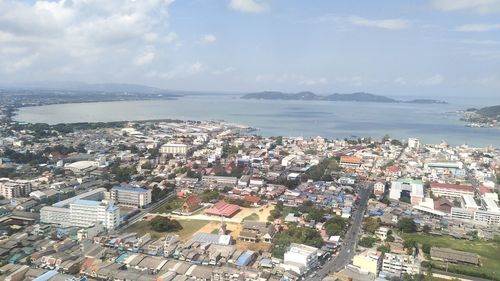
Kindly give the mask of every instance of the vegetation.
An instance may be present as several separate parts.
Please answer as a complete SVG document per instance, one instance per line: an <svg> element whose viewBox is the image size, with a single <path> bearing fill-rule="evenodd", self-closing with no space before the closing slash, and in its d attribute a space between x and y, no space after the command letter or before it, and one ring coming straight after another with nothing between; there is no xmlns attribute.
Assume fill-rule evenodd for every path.
<svg viewBox="0 0 500 281"><path fill-rule="evenodd" d="M258 214L254 213L251 214L242 219L242 221L258 221L259 219L259 218Z"/></svg>
<svg viewBox="0 0 500 281"><path fill-rule="evenodd" d="M462 265L448 264L448 271L473 276L475 276L492 280L500 280L498 266L500 263L500 255L497 254L500 252L500 237L489 241L478 240L472 241L456 239L449 236L436 236L417 234L406 234L404 233L400 235L406 240L412 239L422 245L426 244L431 247L437 247L450 248L456 250L474 253L478 254L480 256L481 266L479 267L468 265ZM431 264L433 268L446 269L446 264L438 261L433 261Z"/></svg>
<svg viewBox="0 0 500 281"><path fill-rule="evenodd" d="M323 240L318 231L314 229L302 227L300 228L291 225L290 229L277 233L273 240L272 251L272 256L279 258L283 258L284 254L287 250L291 243L296 243L303 244L319 248L323 245Z"/></svg>
<svg viewBox="0 0 500 281"><path fill-rule="evenodd" d="M326 159L322 160L319 164L312 167L306 172L307 178L316 181L322 180L325 181L330 181L332 180L331 175L330 175L332 171L340 171L341 169L336 158L326 158Z"/></svg>
<svg viewBox="0 0 500 281"><path fill-rule="evenodd" d="M169 213L181 207L184 201L182 199L175 197L160 205L157 209L154 210L155 213Z"/></svg>
<svg viewBox="0 0 500 281"><path fill-rule="evenodd" d="M370 217L372 216L365 218L363 222L363 229L367 232L373 234L374 234L380 225L380 222L374 217Z"/></svg>
<svg viewBox="0 0 500 281"><path fill-rule="evenodd" d="M324 227L328 235L332 236L335 235L341 235L347 228L347 221L341 217L339 216L334 216L334 217L328 220L324 225Z"/></svg>
<svg viewBox="0 0 500 281"><path fill-rule="evenodd" d="M371 248L373 245L378 239L374 237L369 236L365 236L360 239L358 243L359 246L367 248Z"/></svg>
<svg viewBox="0 0 500 281"><path fill-rule="evenodd" d="M209 223L209 221L203 220L180 220L179 222L183 228L179 231L174 232L179 235L181 239L189 239L196 232L204 226ZM149 233L155 238L165 237L165 232L157 232L152 229L149 221L139 221L127 228L127 231L131 233L133 232L139 235L143 235Z"/></svg>
<svg viewBox="0 0 500 281"><path fill-rule="evenodd" d="M399 220L397 226L399 230L405 233L413 233L417 231L417 227L413 219L408 217L404 217Z"/></svg>
<svg viewBox="0 0 500 281"><path fill-rule="evenodd" d="M172 219L167 218L169 217L155 216L150 222L151 229L157 232L173 232L181 230L182 228L181 224L177 221Z"/></svg>
<svg viewBox="0 0 500 281"><path fill-rule="evenodd" d="M221 197L220 193L218 191L214 190L204 190L203 192L199 194L199 196L202 202L207 203L213 201L219 200Z"/></svg>

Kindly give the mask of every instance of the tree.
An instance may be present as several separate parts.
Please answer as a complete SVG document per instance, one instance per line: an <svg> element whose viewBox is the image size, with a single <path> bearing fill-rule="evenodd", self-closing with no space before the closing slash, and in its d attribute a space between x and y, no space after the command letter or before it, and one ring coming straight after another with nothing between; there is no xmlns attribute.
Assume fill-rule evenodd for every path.
<svg viewBox="0 0 500 281"><path fill-rule="evenodd" d="M367 248L371 248L373 245L377 240L376 238L372 237L364 237L360 239L358 243L359 246Z"/></svg>
<svg viewBox="0 0 500 281"><path fill-rule="evenodd" d="M366 231L372 234L374 234L377 229L378 229L379 225L379 221L375 218L370 216L371 217L367 217L363 222L363 227L365 230Z"/></svg>
<svg viewBox="0 0 500 281"><path fill-rule="evenodd" d="M394 242L395 240L395 238L391 235L388 234L386 238L385 242Z"/></svg>
<svg viewBox="0 0 500 281"><path fill-rule="evenodd" d="M377 251L383 252L381 253L383 254L387 253L391 251L391 247L388 245L382 245L378 247L377 246Z"/></svg>
<svg viewBox="0 0 500 281"><path fill-rule="evenodd" d="M399 220L397 226L399 230L405 233L411 233L416 232L417 228L417 227L413 219L408 217L404 217Z"/></svg>
<svg viewBox="0 0 500 281"><path fill-rule="evenodd" d="M418 244L415 240L411 239L410 239L403 241L403 248L407 250L407 254L410 255L414 253L414 249L416 251L415 254L417 254L418 250Z"/></svg>
<svg viewBox="0 0 500 281"><path fill-rule="evenodd" d="M292 243L296 243L303 244L314 247L319 248L323 245L323 240L320 234L317 230L303 227L299 228L292 225L288 230L283 231L275 235L271 252L274 257L283 258L284 254L290 245Z"/></svg>
<svg viewBox="0 0 500 281"><path fill-rule="evenodd" d="M172 219L172 220L167 217L160 216L155 216L150 222L151 229L158 232L172 232L181 230L182 228L181 224L177 221Z"/></svg>
<svg viewBox="0 0 500 281"><path fill-rule="evenodd" d="M431 231L431 227L428 225L424 225L422 230L423 230L424 233L429 233Z"/></svg>
<svg viewBox="0 0 500 281"><path fill-rule="evenodd" d="M343 233L346 228L347 224L346 220L339 216L335 216L326 222L325 223L323 227L324 227L328 235L332 236L333 235L339 235Z"/></svg>
<svg viewBox="0 0 500 281"><path fill-rule="evenodd" d="M426 243L425 242L422 246L422 251L426 254L430 254L431 246L430 244Z"/></svg>

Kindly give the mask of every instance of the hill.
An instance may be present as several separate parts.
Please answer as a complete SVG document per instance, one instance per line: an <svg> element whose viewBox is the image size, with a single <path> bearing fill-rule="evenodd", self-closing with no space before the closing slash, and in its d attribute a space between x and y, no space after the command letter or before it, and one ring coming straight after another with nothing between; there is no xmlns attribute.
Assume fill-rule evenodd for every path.
<svg viewBox="0 0 500 281"><path fill-rule="evenodd" d="M430 99L418 99L407 101L402 101L391 98L385 96L362 92L343 94L336 93L328 95L318 95L311 92L286 93L275 91L263 91L265 92L260 92L245 94L240 98L247 99L281 100L304 100L309 101L309 100L332 101L344 101L367 102L394 103L404 102L405 103L434 104L445 104L447 102Z"/></svg>
<svg viewBox="0 0 500 281"><path fill-rule="evenodd" d="M495 118L498 116L500 116L500 105L495 105L497 106L491 106L482 108L477 111L477 114L481 115L486 117Z"/></svg>

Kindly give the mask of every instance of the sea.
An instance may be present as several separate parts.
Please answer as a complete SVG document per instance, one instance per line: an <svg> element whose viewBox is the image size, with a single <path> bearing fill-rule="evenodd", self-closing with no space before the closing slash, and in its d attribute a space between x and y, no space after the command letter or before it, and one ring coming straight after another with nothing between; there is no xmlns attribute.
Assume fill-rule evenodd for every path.
<svg viewBox="0 0 500 281"><path fill-rule="evenodd" d="M251 100L241 99L239 95L221 94L197 94L188 95L172 100L156 100L58 104L20 108L14 119L21 122L56 124L61 123L127 121L162 119L201 120L222 120L252 127L258 130L254 133L266 136L289 136L306 138L319 136L336 139L367 137L380 138L386 135L402 140L412 137L417 138L424 143L439 143L444 141L453 146L465 144L478 147L491 146L500 149L500 128L467 128L465 123L459 120L460 116L457 111L472 107L480 107L489 105L500 104L500 101L491 101L483 100L482 103L473 98L467 99L456 99L448 104L375 103L360 102L311 101L277 100Z"/></svg>

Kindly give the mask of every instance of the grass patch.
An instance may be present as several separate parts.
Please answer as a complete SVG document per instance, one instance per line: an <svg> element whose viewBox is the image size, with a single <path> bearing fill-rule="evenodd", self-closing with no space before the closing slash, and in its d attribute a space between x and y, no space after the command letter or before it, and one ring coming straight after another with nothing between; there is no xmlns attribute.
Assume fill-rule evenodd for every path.
<svg viewBox="0 0 500 281"><path fill-rule="evenodd" d="M258 214L254 213L251 214L242 219L242 221L258 221L260 218Z"/></svg>
<svg viewBox="0 0 500 281"><path fill-rule="evenodd" d="M126 231L130 233L134 232L140 235L147 234L145 233L150 233L153 238L159 238L164 236L170 233L174 233L179 235L181 239L185 240L191 238L192 235L204 226L209 223L209 221L201 220L178 220L182 227L182 230L175 232L157 232L151 229L149 221L140 221L128 227Z"/></svg>
<svg viewBox="0 0 500 281"><path fill-rule="evenodd" d="M431 245L431 247L437 247L448 248L456 250L478 254L480 257L481 267L477 267L469 265L460 265L448 264L448 270L458 273L472 275L495 280L500 280L500 243L497 239L490 241L484 241L480 240L476 241L472 241L455 239L449 236L435 236L415 234L400 234L403 239L412 239L416 241L421 245L425 243ZM439 267L444 265L443 263L437 262L432 262Z"/></svg>
<svg viewBox="0 0 500 281"><path fill-rule="evenodd" d="M154 213L170 213L175 210L181 207L184 202L184 200L180 198L174 197L172 198L161 205L157 208L152 211Z"/></svg>

